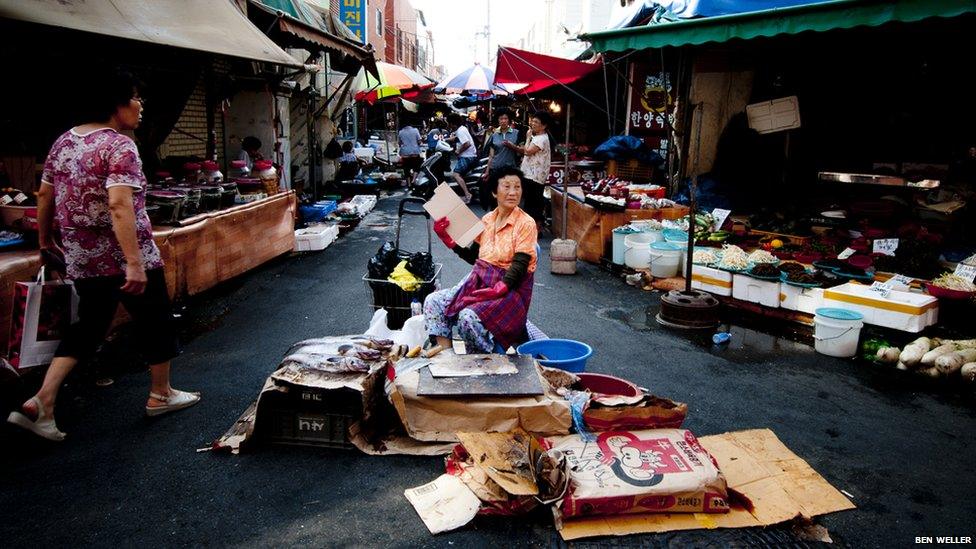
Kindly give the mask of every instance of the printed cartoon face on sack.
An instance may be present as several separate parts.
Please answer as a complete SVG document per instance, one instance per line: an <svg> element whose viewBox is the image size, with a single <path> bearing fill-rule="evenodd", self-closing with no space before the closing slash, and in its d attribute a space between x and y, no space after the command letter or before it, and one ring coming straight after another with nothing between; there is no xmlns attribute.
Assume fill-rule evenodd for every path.
<svg viewBox="0 0 976 549"><path fill-rule="evenodd" d="M691 471L691 467L685 462L669 440L665 438L647 439L643 440L629 432L605 432L598 437L597 442L602 454L602 462L607 464L618 478L635 486L654 486L663 480L665 474Z"/></svg>

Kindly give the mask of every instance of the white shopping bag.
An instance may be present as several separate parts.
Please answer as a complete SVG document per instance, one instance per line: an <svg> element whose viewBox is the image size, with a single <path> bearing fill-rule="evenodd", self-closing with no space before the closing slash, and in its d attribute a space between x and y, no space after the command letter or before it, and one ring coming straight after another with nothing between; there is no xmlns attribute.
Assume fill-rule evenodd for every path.
<svg viewBox="0 0 976 549"><path fill-rule="evenodd" d="M71 324L77 320L78 297L71 282L58 278L58 280L46 280L44 268L42 266L35 281L17 282L14 289L13 310L9 342L9 360L14 367L21 369L50 363L62 338Z"/></svg>

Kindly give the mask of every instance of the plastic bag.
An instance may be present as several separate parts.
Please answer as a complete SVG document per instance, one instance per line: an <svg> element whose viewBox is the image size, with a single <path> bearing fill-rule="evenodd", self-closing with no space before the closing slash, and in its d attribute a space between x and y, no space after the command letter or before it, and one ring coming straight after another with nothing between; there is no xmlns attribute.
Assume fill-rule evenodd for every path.
<svg viewBox="0 0 976 549"><path fill-rule="evenodd" d="M400 260L395 243L391 242L384 243L376 254L369 260L367 267L369 278L383 280L387 279L396 267Z"/></svg>
<svg viewBox="0 0 976 549"><path fill-rule="evenodd" d="M425 252L418 252L411 255L406 266L407 270L423 281L429 281L434 277L435 271L432 254Z"/></svg>
<svg viewBox="0 0 976 549"><path fill-rule="evenodd" d="M595 149L593 153L597 158L621 160L636 159L640 161L651 165L655 167L660 167L665 161L657 152L650 149L643 140L634 136L625 135L611 137Z"/></svg>

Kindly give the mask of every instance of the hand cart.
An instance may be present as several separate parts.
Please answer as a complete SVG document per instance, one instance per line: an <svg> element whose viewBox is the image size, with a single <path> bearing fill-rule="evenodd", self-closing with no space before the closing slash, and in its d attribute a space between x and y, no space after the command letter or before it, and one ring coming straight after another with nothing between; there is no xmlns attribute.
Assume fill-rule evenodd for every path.
<svg viewBox="0 0 976 549"><path fill-rule="evenodd" d="M388 311L388 328L393 329L400 329L406 320L411 317L411 304L415 299L422 304L427 296L439 288L438 279L443 265L439 263L433 263L434 271L430 279L421 281L420 285L413 291L404 290L396 283L390 280L369 278L369 272L362 277L368 296L370 296L373 310L384 308ZM405 252L400 245L401 227L404 215L421 216L425 218L428 240L426 252L430 255L432 244L430 215L422 208L425 201L419 198L403 198L399 204L395 243L399 259L408 259L414 252ZM418 209L414 209L407 207L408 203L422 206Z"/></svg>

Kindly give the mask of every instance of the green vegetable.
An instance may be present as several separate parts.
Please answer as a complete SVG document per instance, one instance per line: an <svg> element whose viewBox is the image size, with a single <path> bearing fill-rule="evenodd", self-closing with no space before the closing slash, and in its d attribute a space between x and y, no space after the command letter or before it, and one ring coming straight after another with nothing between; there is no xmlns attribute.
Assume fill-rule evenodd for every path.
<svg viewBox="0 0 976 549"><path fill-rule="evenodd" d="M892 346L886 341L879 338L872 338L863 342L861 350L863 359L870 361L878 361L877 353L880 348Z"/></svg>

